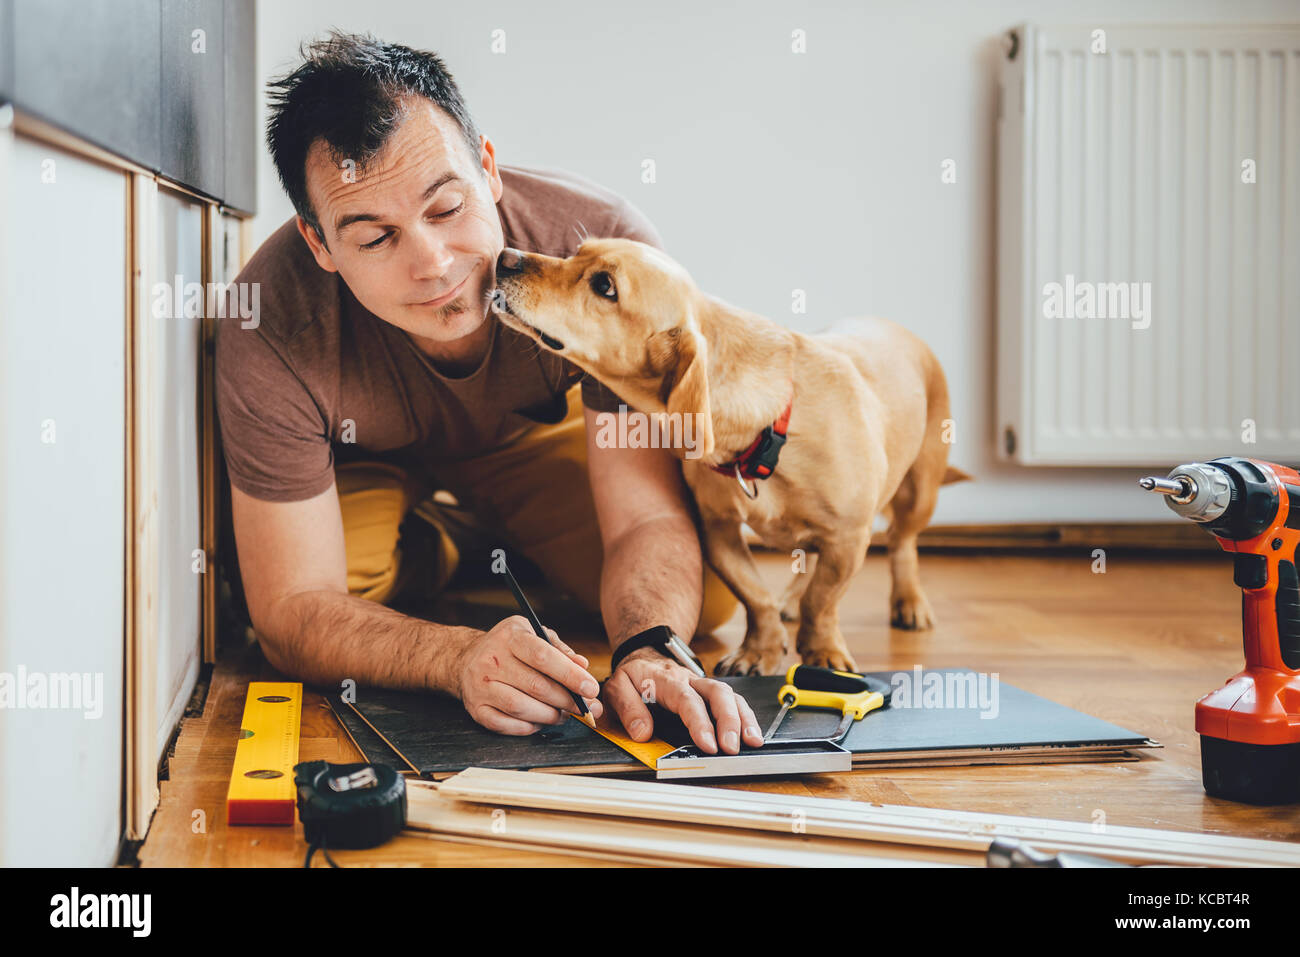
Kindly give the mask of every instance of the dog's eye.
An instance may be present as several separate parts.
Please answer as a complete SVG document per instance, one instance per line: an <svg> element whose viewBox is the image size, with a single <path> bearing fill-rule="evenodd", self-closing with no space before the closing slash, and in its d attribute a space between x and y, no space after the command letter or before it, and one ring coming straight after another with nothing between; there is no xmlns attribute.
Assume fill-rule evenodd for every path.
<svg viewBox="0 0 1300 957"><path fill-rule="evenodd" d="M596 273L591 277L590 284L592 289L596 294L612 301L617 302L617 292L609 273L601 271Z"/></svg>

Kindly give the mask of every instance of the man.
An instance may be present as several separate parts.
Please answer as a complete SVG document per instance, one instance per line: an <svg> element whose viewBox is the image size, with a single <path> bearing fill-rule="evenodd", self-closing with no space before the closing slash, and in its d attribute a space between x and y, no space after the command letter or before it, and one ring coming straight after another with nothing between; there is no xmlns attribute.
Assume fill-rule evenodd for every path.
<svg viewBox="0 0 1300 957"><path fill-rule="evenodd" d="M597 447L595 414L618 409L620 399L571 364L501 325L488 311L498 257L505 246L565 257L578 246L578 228L660 244L643 215L612 193L565 174L498 166L493 143L478 133L454 82L437 56L364 37L335 33L305 49L303 65L273 83L268 146L298 215L269 238L236 280L260 285L257 323L223 319L217 334L217 400L231 490L232 519L245 598L267 660L283 672L326 685L347 679L390 687L441 690L458 696L475 721L502 734L529 734L575 710L571 692L582 695L597 716L609 705L636 741L653 736L650 700L678 714L701 749L731 753L763 742L751 708L725 684L697 675L660 644L666 629L686 638L727 618L737 602L703 562L689 494L671 450ZM540 642L521 616L510 616L486 632L409 617L382 605L412 573L398 569L397 525L434 483L455 496L603 619L618 664L601 693L583 658L564 645ZM437 584L445 582L456 544L444 535ZM428 498L419 507L437 524L437 508Z"/></svg>

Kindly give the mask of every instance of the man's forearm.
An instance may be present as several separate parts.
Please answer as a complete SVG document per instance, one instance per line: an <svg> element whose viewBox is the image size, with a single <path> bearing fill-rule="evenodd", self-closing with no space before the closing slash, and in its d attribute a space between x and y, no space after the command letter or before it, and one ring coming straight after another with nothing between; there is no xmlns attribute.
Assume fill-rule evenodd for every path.
<svg viewBox="0 0 1300 957"><path fill-rule="evenodd" d="M268 660L282 671L308 683L330 686L349 678L362 685L415 690L441 690L460 696L456 663L463 647L482 633L475 629L439 624L407 616L375 602L339 592L322 590L298 593L283 600L276 606L267 631L257 630Z"/></svg>
<svg viewBox="0 0 1300 957"><path fill-rule="evenodd" d="M694 635L701 609L703 582L703 566L697 530L685 516L649 520L632 528L613 543L604 556L601 586L602 613L612 648L617 646L625 639L655 625L666 624L687 641Z"/></svg>

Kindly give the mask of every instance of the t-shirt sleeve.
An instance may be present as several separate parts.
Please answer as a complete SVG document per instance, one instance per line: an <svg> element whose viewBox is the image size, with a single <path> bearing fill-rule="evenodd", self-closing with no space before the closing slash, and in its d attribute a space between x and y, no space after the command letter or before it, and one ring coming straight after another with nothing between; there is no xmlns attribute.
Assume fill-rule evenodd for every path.
<svg viewBox="0 0 1300 957"><path fill-rule="evenodd" d="M225 461L231 484L256 499L280 502L302 501L324 492L333 481L334 456L323 415L301 380L263 333L258 328L242 328L239 318L218 319L215 356L215 393Z"/></svg>
<svg viewBox="0 0 1300 957"><path fill-rule="evenodd" d="M642 242L662 250L664 249L663 241L658 232L645 214L629 202L624 200L620 216L609 234L610 238L624 238Z"/></svg>
<svg viewBox="0 0 1300 957"><path fill-rule="evenodd" d="M624 201L619 217L607 235L611 238L624 238L642 242L663 250L663 240L649 219L631 203ZM589 374L582 379L582 397L584 406L599 412L617 412L620 404L632 406Z"/></svg>

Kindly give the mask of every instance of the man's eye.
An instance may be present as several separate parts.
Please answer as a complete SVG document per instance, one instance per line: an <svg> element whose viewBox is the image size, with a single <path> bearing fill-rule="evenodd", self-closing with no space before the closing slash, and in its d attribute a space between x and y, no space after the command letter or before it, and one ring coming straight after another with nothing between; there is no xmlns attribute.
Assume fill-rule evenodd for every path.
<svg viewBox="0 0 1300 957"><path fill-rule="evenodd" d="M392 236L391 231L390 233L386 233L377 239L369 243L363 244L361 248L368 249L374 249L378 248Z"/></svg>
<svg viewBox="0 0 1300 957"><path fill-rule="evenodd" d="M590 284L592 290L598 295L608 299L613 302L617 302L617 292L609 273L601 271L596 273L591 277Z"/></svg>
<svg viewBox="0 0 1300 957"><path fill-rule="evenodd" d="M463 200L459 205L454 208L438 214L435 214L434 218L439 219L449 218L459 212L464 208L465 204Z"/></svg>

